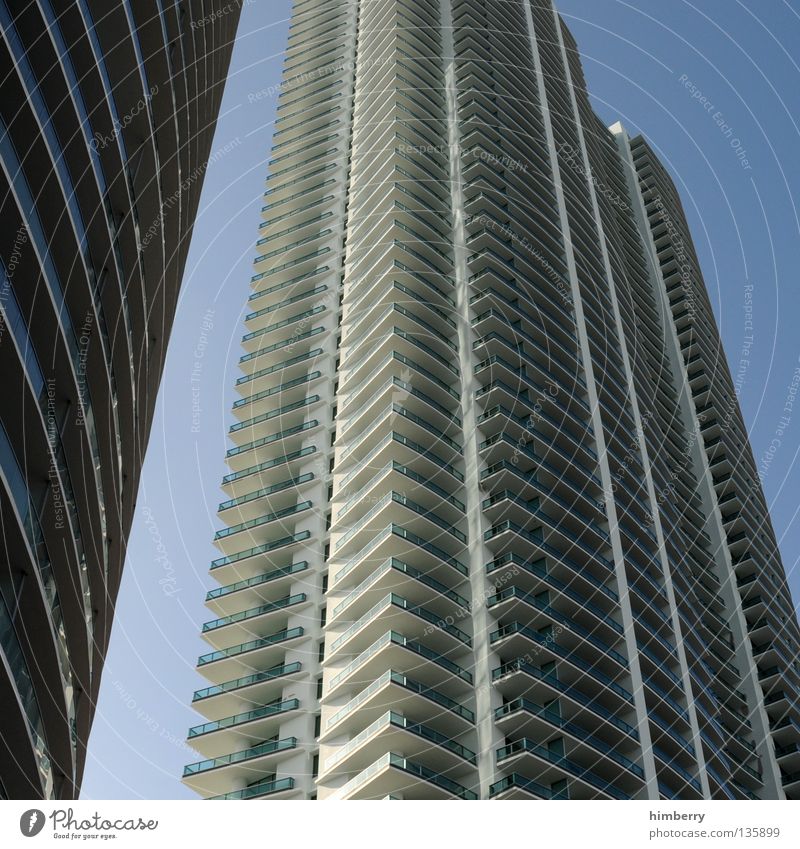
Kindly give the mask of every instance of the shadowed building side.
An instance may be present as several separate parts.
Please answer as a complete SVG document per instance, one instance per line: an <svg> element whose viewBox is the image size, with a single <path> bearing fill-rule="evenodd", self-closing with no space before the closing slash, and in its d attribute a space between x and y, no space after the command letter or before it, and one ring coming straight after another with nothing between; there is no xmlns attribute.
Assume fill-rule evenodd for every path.
<svg viewBox="0 0 800 849"><path fill-rule="evenodd" d="M4 397L0 410L0 667L0 795L9 798L75 798L79 793L90 731L158 388L239 17L239 3L125 0L120 3L0 0L0 377Z"/></svg>

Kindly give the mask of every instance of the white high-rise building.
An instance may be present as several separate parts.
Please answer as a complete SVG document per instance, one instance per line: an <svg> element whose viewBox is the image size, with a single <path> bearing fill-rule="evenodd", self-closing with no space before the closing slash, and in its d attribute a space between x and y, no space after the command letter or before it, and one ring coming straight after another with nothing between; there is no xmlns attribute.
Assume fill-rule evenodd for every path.
<svg viewBox="0 0 800 849"><path fill-rule="evenodd" d="M589 105L575 42L548 0L301 0L294 7L246 326L221 519L204 635L210 647L197 666L210 683L192 701L204 718L188 739L204 760L186 767L184 782L206 798L608 798L623 799L782 798L800 793L797 623L720 340L678 195L645 141L603 126Z"/></svg>

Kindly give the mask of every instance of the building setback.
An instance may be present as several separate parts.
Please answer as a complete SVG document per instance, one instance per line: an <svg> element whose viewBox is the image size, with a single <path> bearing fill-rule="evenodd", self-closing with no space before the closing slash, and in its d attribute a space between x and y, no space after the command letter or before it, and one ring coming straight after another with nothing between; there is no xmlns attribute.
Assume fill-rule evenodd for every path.
<svg viewBox="0 0 800 849"><path fill-rule="evenodd" d="M715 323L677 192L645 141L603 125L590 107L575 41L547 0L389 0L347 3L303 0L294 4L247 317L220 520L204 636L210 647L197 666L210 685L194 693L193 704L203 718L187 738L203 759L184 768L185 784L211 798L612 799L795 798L800 792L797 621Z"/></svg>
<svg viewBox="0 0 800 849"><path fill-rule="evenodd" d="M68 799L78 795L144 455L179 290L239 16L239 3L124 0L112 4L98 0L0 0L0 381L4 390L0 411L0 716L0 798Z"/></svg>

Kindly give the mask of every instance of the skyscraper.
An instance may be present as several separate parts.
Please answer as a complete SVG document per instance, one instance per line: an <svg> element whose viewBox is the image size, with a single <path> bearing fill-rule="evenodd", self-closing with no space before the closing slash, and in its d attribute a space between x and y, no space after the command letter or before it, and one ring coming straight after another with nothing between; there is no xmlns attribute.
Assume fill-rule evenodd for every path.
<svg viewBox="0 0 800 849"><path fill-rule="evenodd" d="M798 796L798 629L772 529L691 238L674 185L645 142L602 124L589 105L576 45L549 0L383 0L379 3L302 0L294 5L238 380L220 529L203 634L210 647L197 666L210 683L192 699L205 721L188 732L203 760L185 767L184 782L206 798L645 799L780 798Z"/></svg>
<svg viewBox="0 0 800 849"><path fill-rule="evenodd" d="M0 412L0 717L0 798L72 798L78 794L143 461L175 308L240 11L238 2L53 0L0 0L0 260L0 378L4 392Z"/></svg>

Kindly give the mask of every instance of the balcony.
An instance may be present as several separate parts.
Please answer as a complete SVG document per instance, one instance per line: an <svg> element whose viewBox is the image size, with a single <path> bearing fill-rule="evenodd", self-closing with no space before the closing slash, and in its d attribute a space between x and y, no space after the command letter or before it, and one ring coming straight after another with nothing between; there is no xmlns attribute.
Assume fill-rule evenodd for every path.
<svg viewBox="0 0 800 849"><path fill-rule="evenodd" d="M305 632L303 627L292 627L273 634L206 654L199 657L197 665L202 674L214 683L219 684L232 678L239 677L274 666L281 661L285 653L287 645L304 638Z"/></svg>
<svg viewBox="0 0 800 849"><path fill-rule="evenodd" d="M446 616L438 615L429 609L415 605L395 593L389 593L361 617L330 643L330 655L342 649L352 653L356 652L366 644L370 644L389 626L416 638L423 637L432 650L443 654L454 649L471 647L472 643L470 636L460 629L446 621Z"/></svg>
<svg viewBox="0 0 800 849"><path fill-rule="evenodd" d="M469 601L442 583L431 577L425 572L415 568L396 558L390 558L350 592L333 608L329 622L331 624L346 611L353 618L361 615L379 599L393 590L415 606L435 599L437 604L445 604L449 613L454 615L461 611L467 611L471 608Z"/></svg>
<svg viewBox="0 0 800 849"><path fill-rule="evenodd" d="M373 537L365 547L341 566L332 565L333 578L331 588L339 588L345 578L349 579L348 583L360 582L368 576L374 563L401 554L404 560L414 567L442 578L443 581L452 580L454 572L461 576L468 576L467 566L444 550L400 525L392 523L380 531L374 531Z"/></svg>
<svg viewBox="0 0 800 849"><path fill-rule="evenodd" d="M428 767L442 773L476 765L476 754L445 735L398 712L389 710L327 758L322 767L321 780L326 782L336 775L363 771L387 750L401 749L406 757L423 760Z"/></svg>
<svg viewBox="0 0 800 849"><path fill-rule="evenodd" d="M563 708L568 706L570 715L580 716L581 722L592 729L609 733L612 727L617 732L638 742L639 738L638 731L615 712L610 711L599 701L597 696L590 697L576 687L564 683L553 673L545 672L528 662L518 658L492 671L492 680L495 687L507 697L523 691L530 697L546 703L559 696ZM632 704L623 709L627 713L632 712Z"/></svg>
<svg viewBox="0 0 800 849"><path fill-rule="evenodd" d="M508 737L510 732L534 739L545 739L553 734L553 729L558 729L571 738L573 746L594 763L605 763L605 768L611 769L614 774L618 774L620 766L636 780L631 782L630 776L625 783L631 786L638 787L644 775L642 768L617 750L620 745L612 746L594 734L552 709L538 705L524 698L519 698L496 709L494 713L496 724ZM629 740L630 746L639 741Z"/></svg>
<svg viewBox="0 0 800 849"><path fill-rule="evenodd" d="M533 648L536 654L542 654L542 663L552 660L564 662L559 665L559 677L567 684L571 685L585 677L593 679L592 686L596 687L597 683L601 684L603 689L601 697L605 700L632 704L633 700L631 695L611 678L586 660L576 652L565 649L552 636L539 633L515 621L490 634L490 644L501 654L513 657L523 657Z"/></svg>
<svg viewBox="0 0 800 849"><path fill-rule="evenodd" d="M787 795L787 798L792 799L798 798L797 794L800 792L800 770L793 773L789 773L781 772L781 780L782 786Z"/></svg>
<svg viewBox="0 0 800 849"><path fill-rule="evenodd" d="M475 800L479 797L474 792L452 780L430 769L391 752L384 755L362 772L334 792L328 799L382 799L390 795L397 798L426 800L435 799L443 800L457 798L467 800Z"/></svg>
<svg viewBox="0 0 800 849"><path fill-rule="evenodd" d="M219 616L231 615L262 602L267 602L276 594L287 591L297 579L296 575L308 570L308 561L302 561L258 574L250 578L208 591L206 598L206 604L213 613Z"/></svg>
<svg viewBox="0 0 800 849"><path fill-rule="evenodd" d="M249 782L253 781L270 769L283 752L296 749L298 745L298 738L291 737L285 739L267 742L227 755L198 762L184 767L183 783L199 794L206 797L218 794L232 783Z"/></svg>
<svg viewBox="0 0 800 849"><path fill-rule="evenodd" d="M333 549L337 557L342 557L359 551L369 543L370 537L390 524L401 524L410 532L424 539L437 539L437 545L457 552L466 541L464 534L438 515L400 493L391 491L384 496L344 534L334 537Z"/></svg>
<svg viewBox="0 0 800 849"><path fill-rule="evenodd" d="M556 753L525 738L496 750L498 766L506 766L521 759L530 758L534 760L539 780L553 782L564 779L564 772L579 780L572 782L572 798L583 798L590 799L597 798L630 799L629 795L621 791L610 782L599 775L564 756Z"/></svg>
<svg viewBox="0 0 800 849"><path fill-rule="evenodd" d="M299 699L294 698L262 706L253 710L238 714L190 728L187 739L191 746L208 758L218 758L238 748L242 743L246 743L267 737L279 728L286 715L300 708Z"/></svg>
<svg viewBox="0 0 800 849"><path fill-rule="evenodd" d="M569 793L566 787L558 790L554 790L517 773L513 773L490 786L489 793L490 799L526 799L535 798L541 800L564 800L569 799Z"/></svg>
<svg viewBox="0 0 800 849"><path fill-rule="evenodd" d="M209 720L217 720L236 713L245 704L259 705L269 703L280 696L287 682L299 680L305 674L301 663L297 661L278 665L269 669L198 690L193 695L192 706Z"/></svg>
<svg viewBox="0 0 800 849"><path fill-rule="evenodd" d="M227 644L243 642L254 637L261 638L275 628L276 619L286 619L287 611L295 611L306 605L307 597L306 593L299 593L204 623L201 636L214 648L221 649Z"/></svg>
<svg viewBox="0 0 800 849"><path fill-rule="evenodd" d="M593 635L598 629L595 622L590 631L557 610L553 606L534 595L512 586L487 599L486 605L502 625L507 621L525 621L532 629L538 629L556 622L564 628L559 636L559 642L564 648L584 650L584 642L599 650L605 658L624 668L628 668L628 661L622 654L612 648L604 641ZM607 671L615 672L614 663L598 660L597 664ZM618 641L620 637L619 632L615 632L614 636Z"/></svg>
<svg viewBox="0 0 800 849"><path fill-rule="evenodd" d="M604 579L612 577L612 568L610 562L593 550L586 548L576 540L563 547L575 552L575 556L569 556L563 553L563 549L546 541L541 528L529 531L513 522L504 520L484 532L484 539L498 560L510 554L517 554L517 549L537 550L542 553L551 555L554 560L559 561L572 570L581 574L589 574L589 580L602 583ZM561 533L568 537L570 535L562 530Z"/></svg>
<svg viewBox="0 0 800 849"><path fill-rule="evenodd" d="M318 420L308 420L308 416L314 408L322 405L322 397L317 394L310 394L298 401L275 408L270 411L235 424L229 428L228 435L234 446L225 455L232 472L223 478L223 487L236 496L246 494L251 490L246 489L248 481L242 486L235 485L239 478L246 478L262 468L273 468L288 461L285 457L294 457L299 449L294 449L288 437L298 434L304 429L311 429L318 426ZM265 465L266 460L253 467L253 458L248 452L266 445L283 441L286 436L291 450L286 451L281 462L281 457L275 457L270 465ZM279 430L263 435L266 423Z"/></svg>
<svg viewBox="0 0 800 849"><path fill-rule="evenodd" d="M245 407L249 399L257 399L263 391L268 390L275 379L279 379L284 387L288 383L305 376L306 370L318 360L324 362L325 354L322 348L316 348L307 352L290 357L268 368L263 368L251 375L241 378L237 382L237 389L242 396L242 403Z"/></svg>
<svg viewBox="0 0 800 849"><path fill-rule="evenodd" d="M431 650L424 645L390 630L364 651L331 677L327 697L345 684L352 688L360 685L369 685L388 669L402 669L412 662L415 676L424 686L438 690L449 697L456 699L463 695L466 685L472 685L473 679L471 674L447 658Z"/></svg>
<svg viewBox="0 0 800 849"><path fill-rule="evenodd" d="M402 710L417 717L420 722L430 723L445 720L451 728L457 728L459 732L468 730L474 726L475 714L461 703L394 670L389 670L326 719L323 732L320 736L320 742L324 742L332 736L339 734L344 727L361 727L373 717L393 708Z"/></svg>
<svg viewBox="0 0 800 849"><path fill-rule="evenodd" d="M289 797L296 786L294 778L289 777L281 779L264 781L246 788L216 796L210 797L211 800L244 800L270 797L275 798Z"/></svg>
<svg viewBox="0 0 800 849"><path fill-rule="evenodd" d="M777 744L783 745L800 737L800 724L791 716L787 716L770 723L770 731Z"/></svg>
<svg viewBox="0 0 800 849"><path fill-rule="evenodd" d="M525 559L514 553L510 552L486 564L486 573L491 576L500 573L494 580L503 585L510 582L512 575L516 584L532 589L540 587L542 580L563 592L577 583L582 592L581 598L585 596L595 602L603 604L615 610L619 599L617 593L585 571L575 572L571 567L568 571L564 566L559 570L560 564L547 558ZM614 603L609 606L608 600Z"/></svg>
<svg viewBox="0 0 800 849"><path fill-rule="evenodd" d="M263 544L215 560L211 563L210 572L214 578L224 584L240 579L245 580L264 573L266 567L272 565L269 557L263 557L278 551L285 552L293 546L299 546L311 537L311 532L306 530L277 538Z"/></svg>
<svg viewBox="0 0 800 849"><path fill-rule="evenodd" d="M218 508L218 517L230 525L251 522L264 515L266 506L276 513L284 511L297 502L298 490L306 484L313 482L315 478L314 473L305 473L256 490L221 503Z"/></svg>
<svg viewBox="0 0 800 849"><path fill-rule="evenodd" d="M448 523L456 525L464 520L465 505L440 486L427 475L420 474L413 467L402 464L393 458L358 489L349 498L335 513L334 532L345 530L361 519L369 509L369 505L375 503L392 491L413 490L417 498L424 500L426 507L433 509L437 515Z"/></svg>
<svg viewBox="0 0 800 849"><path fill-rule="evenodd" d="M592 520L567 502L552 493L551 489L531 479L535 476L528 475L527 480L537 493L530 498L523 497L514 490L495 490L489 498L483 500L482 507L484 513L492 524L508 520L524 526L534 519L544 524L551 529L551 534L562 534L573 542L580 542L584 547L588 546L593 552L610 545L608 534L600 529ZM514 485L519 489L519 481L515 481Z"/></svg>
<svg viewBox="0 0 800 849"><path fill-rule="evenodd" d="M269 388L235 402L233 406L233 411L243 428L257 420L262 421L261 416L266 416L275 411L276 397L283 405L298 404L303 402L305 398L318 388L317 384L325 378L320 370L315 370L296 378L274 385Z"/></svg>

